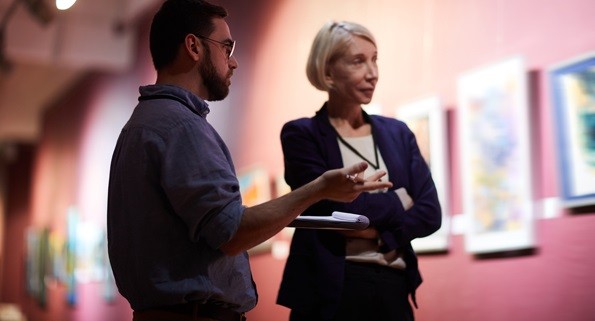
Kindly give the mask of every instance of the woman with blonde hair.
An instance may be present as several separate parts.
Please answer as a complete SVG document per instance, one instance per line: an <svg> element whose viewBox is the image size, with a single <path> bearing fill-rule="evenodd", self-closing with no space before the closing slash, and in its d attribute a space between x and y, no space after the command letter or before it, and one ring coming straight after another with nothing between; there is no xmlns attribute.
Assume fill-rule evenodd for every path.
<svg viewBox="0 0 595 321"><path fill-rule="evenodd" d="M436 189L429 168L421 154L413 133L404 123L393 118L367 114L361 106L371 102L378 80L377 51L376 40L367 28L357 23L330 21L323 26L314 39L306 67L307 76L313 86L328 93L328 99L314 117L293 120L283 125L281 139L284 154L286 182L295 189L309 182L326 170L364 161L371 165L357 177L365 177L378 170L384 170L389 174L382 178L391 181L393 188L363 193L350 203L321 201L308 208L303 215L329 215L334 211L350 212L368 216L371 227L362 231L299 229L295 232L276 303L291 308L290 321L345 320L401 321L414 320L409 298L415 303L415 291L422 281L417 264L417 258L409 242L415 238L427 236L439 229L441 222L441 211Z"/></svg>

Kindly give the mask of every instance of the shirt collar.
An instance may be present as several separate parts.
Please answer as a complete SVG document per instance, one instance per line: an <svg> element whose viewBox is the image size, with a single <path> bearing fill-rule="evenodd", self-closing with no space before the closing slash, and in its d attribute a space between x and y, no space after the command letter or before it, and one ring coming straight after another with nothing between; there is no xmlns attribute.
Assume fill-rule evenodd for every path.
<svg viewBox="0 0 595 321"><path fill-rule="evenodd" d="M146 99L152 96L168 96L178 101L205 119L210 110L207 102L193 93L183 88L173 85L155 84L153 85L141 86L139 89L140 96L139 100L143 98Z"/></svg>

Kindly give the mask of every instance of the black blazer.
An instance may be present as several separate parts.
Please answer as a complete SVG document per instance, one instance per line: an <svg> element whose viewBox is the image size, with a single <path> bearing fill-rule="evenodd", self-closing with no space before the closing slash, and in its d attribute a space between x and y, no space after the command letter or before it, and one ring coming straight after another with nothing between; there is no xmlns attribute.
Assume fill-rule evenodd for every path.
<svg viewBox="0 0 595 321"><path fill-rule="evenodd" d="M441 210L435 186L428 166L420 152L413 133L403 122L392 118L367 114L363 111L365 119L372 125L372 134L387 168L389 179L394 185L387 193L363 193L351 203L321 201L308 208L303 215L329 215L334 211L343 211L366 215L370 220L370 225L378 229L386 251L396 249L403 252L409 280L409 291L415 304L415 289L423 282L417 266L417 258L409 242L415 238L427 236L439 229L441 222ZM322 317L329 318L334 315L341 296L344 270L345 239L341 234L327 230L296 229L285 268L277 300L278 304L304 312L315 310L320 311ZM284 159L286 182L295 189L313 180L327 170L344 167L335 131L329 121L326 104L311 118L302 118L288 122L282 127L281 136ZM394 190L403 186L415 203L411 209L405 211Z"/></svg>

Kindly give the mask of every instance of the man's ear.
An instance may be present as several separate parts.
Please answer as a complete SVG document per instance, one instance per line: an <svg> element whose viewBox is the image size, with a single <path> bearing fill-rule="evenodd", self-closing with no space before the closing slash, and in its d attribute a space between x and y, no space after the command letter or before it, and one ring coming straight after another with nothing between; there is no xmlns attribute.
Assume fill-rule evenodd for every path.
<svg viewBox="0 0 595 321"><path fill-rule="evenodd" d="M194 59L198 59L198 56L200 51L199 47L199 43L197 37L191 34L188 34L185 38L184 45L186 50L189 55L193 56Z"/></svg>

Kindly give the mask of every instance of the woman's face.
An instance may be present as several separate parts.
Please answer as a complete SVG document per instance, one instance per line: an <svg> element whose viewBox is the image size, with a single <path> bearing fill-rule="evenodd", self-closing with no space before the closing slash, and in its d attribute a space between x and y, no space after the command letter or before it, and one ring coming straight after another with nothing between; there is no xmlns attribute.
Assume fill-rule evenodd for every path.
<svg viewBox="0 0 595 321"><path fill-rule="evenodd" d="M378 78L377 55L377 50L374 44L364 38L355 36L350 44L345 54L341 56L333 63L329 67L327 79L332 86L328 93L339 99L360 104L366 104L370 102L372 98Z"/></svg>

